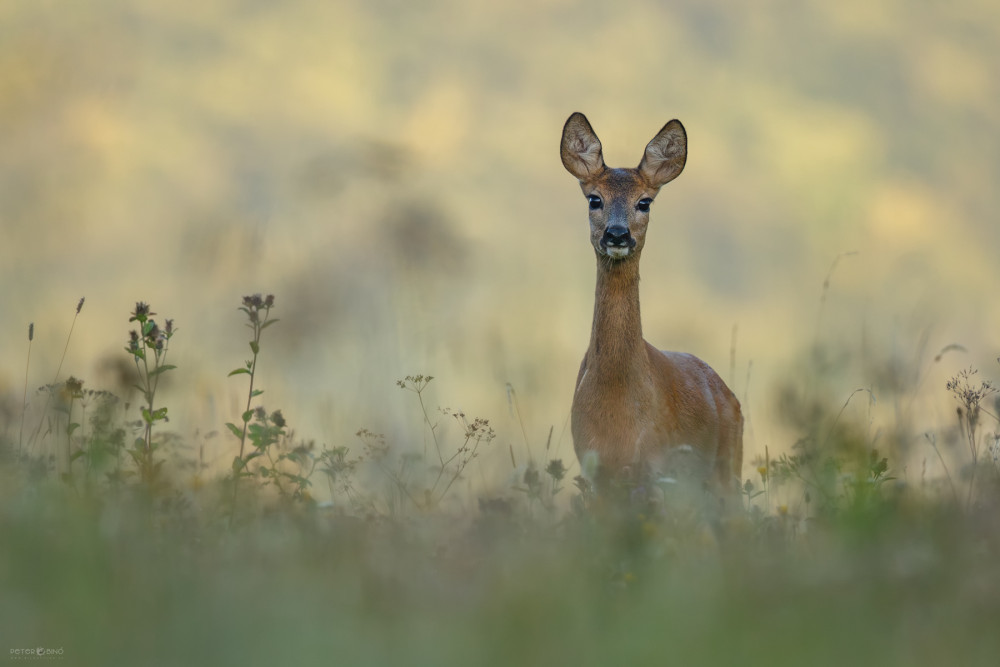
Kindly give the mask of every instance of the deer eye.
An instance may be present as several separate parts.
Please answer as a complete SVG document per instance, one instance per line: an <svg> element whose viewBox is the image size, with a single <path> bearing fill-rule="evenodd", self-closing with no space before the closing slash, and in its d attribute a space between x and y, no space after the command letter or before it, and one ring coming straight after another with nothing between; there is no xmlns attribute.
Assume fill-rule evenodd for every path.
<svg viewBox="0 0 1000 667"><path fill-rule="evenodd" d="M597 195L588 195L589 206L590 210L597 210L603 208L603 201L601 197Z"/></svg>
<svg viewBox="0 0 1000 667"><path fill-rule="evenodd" d="M636 209L641 212L648 212L651 204L653 200L647 197L639 200L636 205Z"/></svg>

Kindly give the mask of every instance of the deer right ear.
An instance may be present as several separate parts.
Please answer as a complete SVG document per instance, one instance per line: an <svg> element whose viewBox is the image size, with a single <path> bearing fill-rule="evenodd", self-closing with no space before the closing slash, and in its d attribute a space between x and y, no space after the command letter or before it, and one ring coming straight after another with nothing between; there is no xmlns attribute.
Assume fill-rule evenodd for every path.
<svg viewBox="0 0 1000 667"><path fill-rule="evenodd" d="M588 180L602 172L605 168L601 144L587 119L582 113L576 112L571 115L564 125L560 150L562 162L566 169L580 181Z"/></svg>
<svg viewBox="0 0 1000 667"><path fill-rule="evenodd" d="M687 138L685 129L679 120L674 119L667 123L653 139L648 144L638 169L643 178L654 188L658 188L669 182L678 176L685 166L687 154Z"/></svg>

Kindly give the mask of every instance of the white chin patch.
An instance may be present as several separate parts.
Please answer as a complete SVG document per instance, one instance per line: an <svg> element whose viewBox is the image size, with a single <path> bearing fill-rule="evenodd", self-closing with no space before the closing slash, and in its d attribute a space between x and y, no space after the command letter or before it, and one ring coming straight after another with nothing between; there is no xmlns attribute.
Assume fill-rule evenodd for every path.
<svg viewBox="0 0 1000 667"><path fill-rule="evenodd" d="M627 257L629 254L631 249L626 247L610 247L605 249L605 253L612 259L621 259Z"/></svg>

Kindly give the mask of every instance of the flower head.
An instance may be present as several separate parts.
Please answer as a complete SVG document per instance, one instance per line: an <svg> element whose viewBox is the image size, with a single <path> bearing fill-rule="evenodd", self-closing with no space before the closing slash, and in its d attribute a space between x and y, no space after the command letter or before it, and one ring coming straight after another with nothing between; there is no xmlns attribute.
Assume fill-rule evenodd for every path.
<svg viewBox="0 0 1000 667"><path fill-rule="evenodd" d="M150 306L144 302L137 302L134 310L129 320L130 321L134 321L145 322L148 317L155 314L150 311Z"/></svg>

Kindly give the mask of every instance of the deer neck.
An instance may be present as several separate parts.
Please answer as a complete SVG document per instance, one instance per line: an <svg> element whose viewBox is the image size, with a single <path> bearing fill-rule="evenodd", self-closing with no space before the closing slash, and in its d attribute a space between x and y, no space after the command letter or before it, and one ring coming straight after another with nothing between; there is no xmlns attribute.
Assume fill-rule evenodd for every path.
<svg viewBox="0 0 1000 667"><path fill-rule="evenodd" d="M602 257L598 257L598 267L592 335L587 355L587 367L608 381L629 382L637 375L648 371L649 363L642 334L639 298L638 254L625 260L609 263Z"/></svg>

